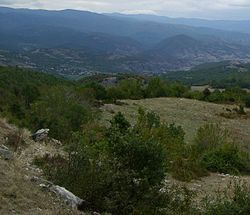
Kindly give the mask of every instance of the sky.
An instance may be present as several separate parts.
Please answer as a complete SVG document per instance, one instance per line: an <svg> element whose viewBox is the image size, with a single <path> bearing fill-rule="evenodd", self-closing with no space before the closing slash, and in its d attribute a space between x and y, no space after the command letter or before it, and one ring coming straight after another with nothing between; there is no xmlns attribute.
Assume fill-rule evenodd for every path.
<svg viewBox="0 0 250 215"><path fill-rule="evenodd" d="M70 9L85 10L102 13L109 13L116 12L130 14L153 14L174 17L202 18L211 19L246 19L250 20L250 0L0 0L0 6L3 6L17 8L46 9L53 10Z"/></svg>

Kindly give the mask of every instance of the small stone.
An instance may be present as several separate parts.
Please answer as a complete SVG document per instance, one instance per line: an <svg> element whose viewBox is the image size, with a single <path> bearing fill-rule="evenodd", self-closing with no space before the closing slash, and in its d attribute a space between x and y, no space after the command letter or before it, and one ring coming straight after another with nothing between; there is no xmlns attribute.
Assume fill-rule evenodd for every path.
<svg viewBox="0 0 250 215"><path fill-rule="evenodd" d="M6 160L10 160L13 159L13 154L6 146L2 145L0 147L0 157L1 157Z"/></svg>

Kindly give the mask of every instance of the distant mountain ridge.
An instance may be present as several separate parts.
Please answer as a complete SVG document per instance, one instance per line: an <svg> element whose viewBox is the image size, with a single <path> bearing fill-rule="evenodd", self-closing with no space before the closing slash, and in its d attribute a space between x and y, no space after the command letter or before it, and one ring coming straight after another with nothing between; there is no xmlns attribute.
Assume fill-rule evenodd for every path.
<svg viewBox="0 0 250 215"><path fill-rule="evenodd" d="M42 71L72 75L82 74L90 72L125 72L156 73L165 72L171 70L187 69L202 63L225 60L234 60L250 61L250 34L244 33L224 31L210 28L200 27L196 27L180 24L172 24L153 21L155 20L140 20L125 16L99 14L86 11L67 10L55 11L20 9L13 9L0 7L0 64L7 65L19 65Z"/></svg>
<svg viewBox="0 0 250 215"><path fill-rule="evenodd" d="M250 33L250 27L249 29L250 23L250 19L248 20L211 20L196 18L172 18L165 16L154 15L144 14L130 14L109 13L105 14L108 15L112 17L129 18L144 21L151 21L161 23L175 24L191 26L196 27L201 27L212 28L222 30L233 31L245 33Z"/></svg>

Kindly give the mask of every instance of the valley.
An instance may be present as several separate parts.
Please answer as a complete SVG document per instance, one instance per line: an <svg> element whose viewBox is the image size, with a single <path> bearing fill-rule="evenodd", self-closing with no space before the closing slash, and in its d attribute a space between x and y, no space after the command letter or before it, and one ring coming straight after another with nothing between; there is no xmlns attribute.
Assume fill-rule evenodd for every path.
<svg viewBox="0 0 250 215"><path fill-rule="evenodd" d="M39 1L5 0L0 2L0 214L9 215L149 215L249 215L250 207L250 13L248 2L216 1L171 1L84 1Z"/></svg>
<svg viewBox="0 0 250 215"><path fill-rule="evenodd" d="M111 73L119 73L123 72L145 74L158 74L170 71L183 70L188 70L198 65L205 63L229 60L236 60L244 62L250 62L250 34L245 32L221 30L210 28L179 24L157 22L150 20L141 20L120 16L114 16L83 11L70 10L54 11L3 8L0 8L0 65L4 65L19 66L45 72L64 75L84 75L93 74L98 72Z"/></svg>

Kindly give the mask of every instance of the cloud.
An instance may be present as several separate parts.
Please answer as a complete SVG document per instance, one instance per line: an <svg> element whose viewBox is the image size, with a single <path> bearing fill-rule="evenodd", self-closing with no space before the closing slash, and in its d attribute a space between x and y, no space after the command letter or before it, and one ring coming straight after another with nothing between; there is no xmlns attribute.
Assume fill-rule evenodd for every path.
<svg viewBox="0 0 250 215"><path fill-rule="evenodd" d="M0 0L0 4L3 5L7 5L5 6L9 5L9 6L13 5L24 4L28 4L32 2L32 0Z"/></svg>
<svg viewBox="0 0 250 215"><path fill-rule="evenodd" d="M121 0L0 0L0 5L5 6L30 8L49 9L71 9L88 10L98 12L113 12L130 13L157 14L169 16L189 17L214 18L250 18L250 8L249 0L125 0L127 1Z"/></svg>
<svg viewBox="0 0 250 215"><path fill-rule="evenodd" d="M129 14L146 14L157 15L157 12L152 10L145 10L141 9L143 10L125 10L120 13Z"/></svg>

